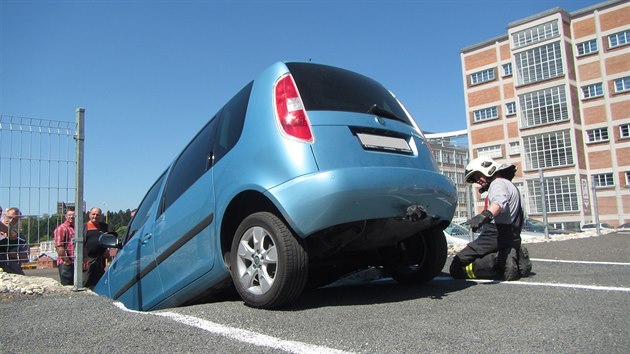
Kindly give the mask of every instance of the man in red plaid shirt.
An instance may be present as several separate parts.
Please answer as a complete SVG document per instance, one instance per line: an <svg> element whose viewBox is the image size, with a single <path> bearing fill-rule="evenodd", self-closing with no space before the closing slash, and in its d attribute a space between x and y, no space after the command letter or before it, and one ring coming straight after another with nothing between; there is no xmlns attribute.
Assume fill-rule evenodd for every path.
<svg viewBox="0 0 630 354"><path fill-rule="evenodd" d="M74 281L74 255L75 247L73 239L75 235L74 224L75 210L69 208L66 212L65 217L65 221L56 228L54 232L54 241L58 256L57 259L57 263L59 274L61 285L73 285Z"/></svg>

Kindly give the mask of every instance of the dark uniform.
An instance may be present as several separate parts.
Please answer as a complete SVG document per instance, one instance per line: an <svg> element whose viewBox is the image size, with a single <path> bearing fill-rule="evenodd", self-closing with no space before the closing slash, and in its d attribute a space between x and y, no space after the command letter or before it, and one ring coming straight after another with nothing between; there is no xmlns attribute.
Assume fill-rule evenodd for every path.
<svg viewBox="0 0 630 354"><path fill-rule="evenodd" d="M101 234L108 232L108 224L99 221L97 228L91 228L89 223L85 224L84 233L84 260L83 275L84 287L93 288L98 282L103 275L105 271L106 260L105 253L107 249L99 245L98 241Z"/></svg>

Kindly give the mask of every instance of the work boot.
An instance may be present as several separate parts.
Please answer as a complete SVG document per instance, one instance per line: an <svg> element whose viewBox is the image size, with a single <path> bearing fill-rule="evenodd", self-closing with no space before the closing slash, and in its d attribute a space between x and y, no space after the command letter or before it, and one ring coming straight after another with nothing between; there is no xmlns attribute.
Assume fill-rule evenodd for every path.
<svg viewBox="0 0 630 354"><path fill-rule="evenodd" d="M518 280L520 277L518 259L518 253L515 248L511 248L509 253L508 253L505 261L504 274L503 272L504 277L503 278L507 281Z"/></svg>
<svg viewBox="0 0 630 354"><path fill-rule="evenodd" d="M532 265L529 256L528 250L523 246L521 246L520 249L518 257L518 266L519 272L521 277L526 277L530 274L532 269Z"/></svg>

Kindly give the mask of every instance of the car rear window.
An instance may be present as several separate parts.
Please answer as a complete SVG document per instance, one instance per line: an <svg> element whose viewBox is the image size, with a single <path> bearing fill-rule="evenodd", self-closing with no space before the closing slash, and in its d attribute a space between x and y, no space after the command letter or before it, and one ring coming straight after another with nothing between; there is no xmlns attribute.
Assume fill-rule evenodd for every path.
<svg viewBox="0 0 630 354"><path fill-rule="evenodd" d="M374 105L392 113L405 123L412 125L404 110L390 92L382 85L376 81L365 76L348 70L324 65L308 63L286 63L296 83L306 110L327 111L341 111L365 113Z"/></svg>

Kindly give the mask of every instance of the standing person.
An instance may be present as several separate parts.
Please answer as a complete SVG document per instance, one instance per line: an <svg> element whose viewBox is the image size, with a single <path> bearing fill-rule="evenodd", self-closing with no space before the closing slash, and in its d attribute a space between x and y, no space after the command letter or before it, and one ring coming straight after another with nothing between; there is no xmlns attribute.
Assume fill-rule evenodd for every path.
<svg viewBox="0 0 630 354"><path fill-rule="evenodd" d="M21 267L21 262L28 259L28 248L26 244L26 241L18 236L18 224L21 213L19 209L15 207L11 207L5 211L2 217L0 229L0 266L5 272L24 275L25 274Z"/></svg>
<svg viewBox="0 0 630 354"><path fill-rule="evenodd" d="M65 214L65 221L54 230L54 241L57 252L57 263L60 280L61 285L74 285L74 268L75 252L74 235L75 237L74 222L75 212L73 208L68 208Z"/></svg>
<svg viewBox="0 0 630 354"><path fill-rule="evenodd" d="M101 247L98 242L99 236L103 233L108 232L108 224L101 222L102 210L97 207L93 207L89 213L89 220L84 227L84 251L83 272L84 286L91 289L96 285L105 272L106 248Z"/></svg>
<svg viewBox="0 0 630 354"><path fill-rule="evenodd" d="M450 267L450 274L455 278L461 279L470 278L484 278L510 280L515 280L530 273L531 267L527 250L522 246L520 234L524 218L521 206L519 191L511 181L517 170L517 166L496 163L492 158L480 157L473 160L467 165L465 178L467 183L476 183L481 186L480 192L488 191L485 210L467 221L473 231L480 229L480 236L470 243L454 257Z"/></svg>

